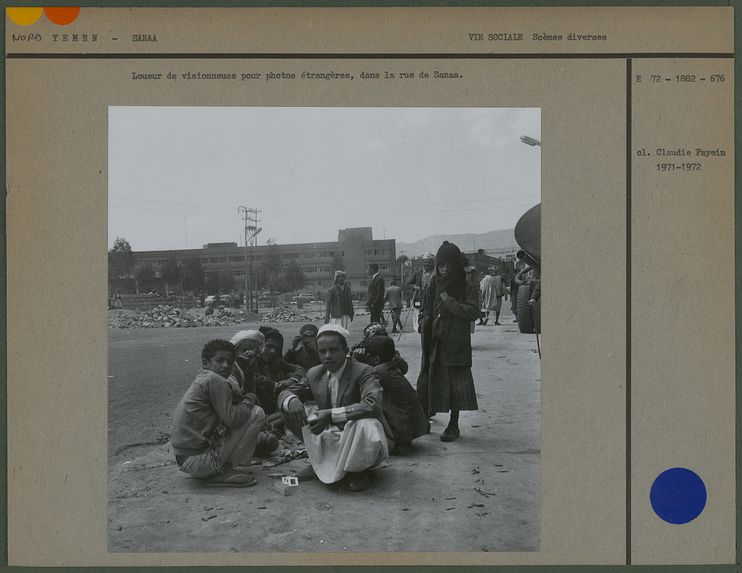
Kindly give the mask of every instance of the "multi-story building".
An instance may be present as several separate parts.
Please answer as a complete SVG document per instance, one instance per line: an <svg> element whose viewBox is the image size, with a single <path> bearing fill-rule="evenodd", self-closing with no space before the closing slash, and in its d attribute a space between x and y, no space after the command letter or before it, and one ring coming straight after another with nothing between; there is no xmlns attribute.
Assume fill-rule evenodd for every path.
<svg viewBox="0 0 742 573"><path fill-rule="evenodd" d="M233 243L208 243L200 249L145 251L134 251L136 266L152 264L157 277L173 253L182 266L189 258L199 258L206 274L214 272L230 272L238 286L249 272L250 258L254 269L260 268L268 256L280 256L281 266L284 270L291 261L296 261L306 275L306 285L302 291L322 295L332 284L336 268L343 268L347 274L353 294L366 293L368 283L367 264L378 263L382 277L391 278L395 272L396 252L396 243L395 239L374 240L371 227L339 229L338 241L279 245L264 245L246 248Z"/></svg>

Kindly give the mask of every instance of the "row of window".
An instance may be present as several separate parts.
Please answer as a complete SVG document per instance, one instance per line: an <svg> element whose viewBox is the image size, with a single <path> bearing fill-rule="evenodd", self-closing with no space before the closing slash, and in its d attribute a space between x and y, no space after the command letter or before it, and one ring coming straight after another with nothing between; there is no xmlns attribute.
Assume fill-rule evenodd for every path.
<svg viewBox="0 0 742 573"><path fill-rule="evenodd" d="M302 252L298 253L298 257L307 259L310 258L331 258L335 255L334 251L318 251L314 252L312 251L310 252ZM287 253L282 255L282 259L293 256ZM297 255L293 255L296 259Z"/></svg>
<svg viewBox="0 0 742 573"><path fill-rule="evenodd" d="M280 258L286 261L301 259L324 258L331 258L335 256L335 251L321 251L317 252L282 253ZM200 257L194 257L204 264L221 264L229 262L245 262L245 255L230 255L228 256L208 257L204 256ZM372 256L387 255L391 254L391 249L365 249L365 256ZM168 263L169 258L151 260L150 262L154 267L164 266ZM264 259L264 254L256 254L252 256L254 261L260 261ZM180 258L176 261L181 266L187 263L188 258ZM345 251L341 251L340 256L345 257ZM388 265L384 266L382 264L382 268L388 268Z"/></svg>

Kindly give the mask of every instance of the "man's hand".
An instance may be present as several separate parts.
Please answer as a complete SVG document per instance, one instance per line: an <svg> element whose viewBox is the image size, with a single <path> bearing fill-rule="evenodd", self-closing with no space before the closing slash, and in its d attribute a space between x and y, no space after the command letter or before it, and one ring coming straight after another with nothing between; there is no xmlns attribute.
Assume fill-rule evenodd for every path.
<svg viewBox="0 0 742 573"><path fill-rule="evenodd" d="M294 382L294 380L290 379L286 379L281 381L276 382L276 390L279 392L283 390L288 389Z"/></svg>
<svg viewBox="0 0 742 573"><path fill-rule="evenodd" d="M530 306L534 306L536 301L534 300L536 299L530 299L529 298L528 303Z"/></svg>
<svg viewBox="0 0 742 573"><path fill-rule="evenodd" d="M445 302L447 299L449 295L445 292L441 292L440 295L442 301Z"/></svg>
<svg viewBox="0 0 742 573"><path fill-rule="evenodd" d="M292 341L291 348L292 350L297 351L302 341L302 337L299 335L292 337Z"/></svg>
<svg viewBox="0 0 742 573"><path fill-rule="evenodd" d="M309 428L312 433L316 435L322 433L322 431L330 425L332 421L332 414L331 410L327 409L325 410L318 410L316 413L316 418L313 418L309 423Z"/></svg>
<svg viewBox="0 0 742 573"><path fill-rule="evenodd" d="M295 426L300 427L306 424L307 419L303 404L299 398L293 398L287 402L287 411L288 417Z"/></svg>

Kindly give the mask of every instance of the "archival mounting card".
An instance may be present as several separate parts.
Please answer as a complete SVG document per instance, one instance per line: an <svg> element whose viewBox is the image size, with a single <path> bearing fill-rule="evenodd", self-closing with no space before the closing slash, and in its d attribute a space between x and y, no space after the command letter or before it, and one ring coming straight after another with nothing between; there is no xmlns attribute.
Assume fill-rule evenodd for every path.
<svg viewBox="0 0 742 573"><path fill-rule="evenodd" d="M735 400L733 7L477 8L85 8L72 9L10 8L6 10L8 433L8 564L25 566L406 564L429 565L650 564L735 563ZM536 203L541 203L541 334L521 334L516 325L477 328L473 337L475 383L481 402L493 400L495 432L488 434L462 412L462 438L441 450L442 413L415 455L431 455L428 475L409 458L393 456L368 490L353 498L311 481L279 501L264 470L256 487L219 493L219 511L236 511L235 522L193 510L218 510L178 472L174 457L136 474L140 481L155 473L171 485L119 490L113 477L125 470L109 439L126 431L154 441L189 383L209 335L229 338L240 327L219 324L174 358L175 329L122 330L111 326L108 253L122 207L136 207L125 238L177 222L177 238L146 243L145 250L175 251L202 243L243 240L238 204L264 209L260 240L278 236L278 246L333 241L339 229L371 227L376 238L412 244L416 239L510 228ZM404 505L418 488L393 488L395 471L421 472L420 489L436 486L436 467L463 451L466 476L442 473L452 501ZM389 504L389 537L360 536L357 547L295 527L294 522L329 531L376 531L386 524L365 521L377 503ZM524 387L498 374L507 366L506 340L534 366ZM127 352L128 382L153 378L169 385L161 403L148 387L123 392L115 358ZM513 448L525 426L505 424L508 412L528 407L534 446ZM419 336L408 327L399 344L414 373L420 368ZM476 464L497 454L508 460L530 455L522 473ZM256 551L240 543L263 528L281 549ZM446 533L464 529L478 546L447 546ZM190 375L173 381L160 376L168 359ZM117 517L136 505L142 520L136 526L120 525ZM419 542L395 545L395 536L422 529ZM333 511L321 511L311 492L333 497ZM244 202L232 202L227 188L244 189ZM138 405L160 417L139 422ZM275 517L279 502L293 519ZM173 499L172 519L160 511ZM306 274L325 272L306 261ZM497 530L482 526L499 515ZM343 504L360 508L349 517Z"/></svg>

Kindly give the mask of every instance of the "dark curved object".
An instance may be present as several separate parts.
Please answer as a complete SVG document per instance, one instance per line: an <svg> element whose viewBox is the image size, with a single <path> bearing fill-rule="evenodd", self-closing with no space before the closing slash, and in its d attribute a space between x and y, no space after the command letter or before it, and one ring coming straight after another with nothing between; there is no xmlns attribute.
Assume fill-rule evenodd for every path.
<svg viewBox="0 0 742 573"><path fill-rule="evenodd" d="M527 264L540 270L541 254L541 205L540 203L530 209L520 217L515 226L514 233L516 241L523 251L517 254L519 259L523 259Z"/></svg>

